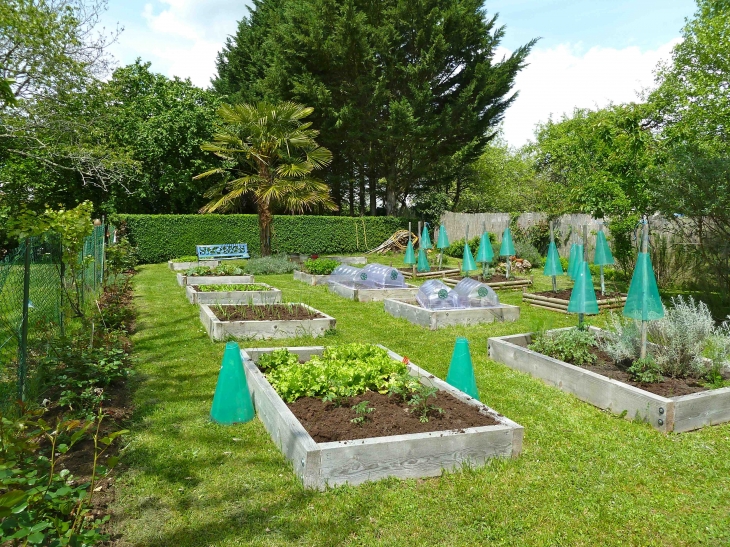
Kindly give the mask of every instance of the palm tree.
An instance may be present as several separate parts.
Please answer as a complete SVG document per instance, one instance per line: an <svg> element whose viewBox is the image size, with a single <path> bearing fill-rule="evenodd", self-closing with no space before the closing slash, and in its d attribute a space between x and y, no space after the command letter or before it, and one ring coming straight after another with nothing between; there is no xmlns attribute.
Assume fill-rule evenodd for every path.
<svg viewBox="0 0 730 547"><path fill-rule="evenodd" d="M261 251L263 257L271 254L271 227L274 209L281 208L293 213L302 213L315 207L332 210L337 208L330 198L327 185L309 175L314 171L327 166L332 160L331 151L316 144L315 137L320 133L311 128L311 122L302 122L314 109L290 102L275 104L263 102L255 104L222 105L218 112L221 122L212 142L202 145L202 149L213 153L224 161L222 166L197 175L195 179L222 174L223 180L209 189L204 195L212 200L200 210L201 213L224 212L231 209L246 195L250 195L255 203L259 220Z"/></svg>

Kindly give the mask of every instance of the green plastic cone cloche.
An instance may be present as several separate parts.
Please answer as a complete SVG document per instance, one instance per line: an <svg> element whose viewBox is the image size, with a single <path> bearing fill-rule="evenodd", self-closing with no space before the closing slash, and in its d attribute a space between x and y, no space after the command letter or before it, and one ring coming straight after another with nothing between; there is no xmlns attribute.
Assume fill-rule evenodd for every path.
<svg viewBox="0 0 730 547"><path fill-rule="evenodd" d="M475 399L479 400L479 394L475 378L469 347L468 340L462 337L457 337L446 380L447 383L467 394Z"/></svg>
<svg viewBox="0 0 730 547"><path fill-rule="evenodd" d="M430 272L430 265L424 248L420 249L418 254L417 271L420 272Z"/></svg>
<svg viewBox="0 0 730 547"><path fill-rule="evenodd" d="M596 247L595 251L594 262L595 265L609 265L614 264L614 260L604 232L600 230L597 235Z"/></svg>
<svg viewBox="0 0 730 547"><path fill-rule="evenodd" d="M577 249L577 244L573 243L571 246L570 250L568 263L568 267L565 273L570 277L571 267L572 264L574 264L576 251Z"/></svg>
<svg viewBox="0 0 730 547"><path fill-rule="evenodd" d="M238 344L234 342L228 342L225 348L212 405L210 416L212 420L218 423L227 425L251 421L254 416L254 409L249 391Z"/></svg>
<svg viewBox="0 0 730 547"><path fill-rule="evenodd" d="M464 245L463 255L463 259L461 271L468 274L468 272L477 270L478 269L475 262L470 248L467 241Z"/></svg>
<svg viewBox="0 0 730 547"><path fill-rule="evenodd" d="M424 225L421 236L420 247L422 249L432 249L432 243L429 235L428 228L428 224L424 222Z"/></svg>
<svg viewBox="0 0 730 547"><path fill-rule="evenodd" d="M660 319L664 316L664 309L661 302L649 253L639 253L623 311L624 316L637 320L648 321Z"/></svg>
<svg viewBox="0 0 730 547"><path fill-rule="evenodd" d="M494 254L488 232L484 232L481 237L479 246L476 258L476 262L482 264L491 263L494 257Z"/></svg>
<svg viewBox="0 0 730 547"><path fill-rule="evenodd" d="M564 274L558 251L555 242L551 240L548 250L547 257L543 273L547 276L555 276Z"/></svg>
<svg viewBox="0 0 730 547"><path fill-rule="evenodd" d="M567 310L569 313L590 314L599 314L599 309L588 262L584 261L576 268L577 272L574 286L572 290L570 299Z"/></svg>
<svg viewBox="0 0 730 547"><path fill-rule="evenodd" d="M439 233L437 243L437 248L440 249L448 248L450 245L447 233L445 228L443 224L439 227Z"/></svg>
<svg viewBox="0 0 730 547"><path fill-rule="evenodd" d="M500 257L510 256L514 256L516 254L515 251L510 229L508 226L503 233L502 241L500 249Z"/></svg>
<svg viewBox="0 0 730 547"><path fill-rule="evenodd" d="M574 282L578 276L580 272L580 267L584 259L584 246L581 244L575 244L575 252L571 251L571 255L568 267L568 275Z"/></svg>
<svg viewBox="0 0 730 547"><path fill-rule="evenodd" d="M405 253L404 259L404 263L409 265L416 264L417 262L413 246L411 240L409 239Z"/></svg>

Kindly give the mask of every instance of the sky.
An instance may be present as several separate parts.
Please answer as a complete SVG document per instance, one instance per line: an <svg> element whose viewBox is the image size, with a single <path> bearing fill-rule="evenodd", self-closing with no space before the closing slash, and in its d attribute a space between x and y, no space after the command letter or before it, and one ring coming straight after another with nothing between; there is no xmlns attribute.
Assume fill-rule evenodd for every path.
<svg viewBox="0 0 730 547"><path fill-rule="evenodd" d="M536 124L571 113L574 108L593 108L636 100L640 91L653 85L654 71L658 63L670 59L672 47L679 41L685 18L692 16L696 8L694 0L485 0L488 14L498 14L498 24L505 26L505 34L498 53L500 58L534 38L540 38L528 58L529 65L517 76L515 88L519 95L506 114L503 125L504 138L513 146L521 146L533 137ZM152 63L152 69L169 77L189 78L198 86L207 87L215 73L215 59L227 37L235 32L238 21L248 13L246 0L109 0L109 9L104 18L106 28L125 27L118 41L111 49L121 66L130 63L139 57Z"/></svg>

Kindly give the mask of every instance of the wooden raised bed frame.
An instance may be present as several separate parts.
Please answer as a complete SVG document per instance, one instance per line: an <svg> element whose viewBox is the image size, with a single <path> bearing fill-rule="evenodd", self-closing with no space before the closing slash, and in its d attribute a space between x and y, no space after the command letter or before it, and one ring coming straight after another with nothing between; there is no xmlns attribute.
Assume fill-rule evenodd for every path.
<svg viewBox="0 0 730 547"><path fill-rule="evenodd" d="M224 291L212 291L196 290L192 284L185 287L187 297L191 304L221 305L258 304L274 304L282 302L282 291L263 283L255 284L268 288L268 290L254 291L242 291L238 290Z"/></svg>
<svg viewBox="0 0 730 547"><path fill-rule="evenodd" d="M460 269L456 268L457 269L449 269L435 270L427 272L416 272L415 279L432 279L443 278L449 276L458 275ZM412 268L402 268L397 268L406 279L414 279Z"/></svg>
<svg viewBox="0 0 730 547"><path fill-rule="evenodd" d="M293 275L295 280L303 282L313 286L319 285L326 284L326 283L330 275L315 275L311 274L298 270L294 270Z"/></svg>
<svg viewBox="0 0 730 547"><path fill-rule="evenodd" d="M250 275L222 276L187 276L181 273L177 273L177 281L180 286L184 287L188 285L202 285L225 284L250 284L255 283L254 276Z"/></svg>
<svg viewBox="0 0 730 547"><path fill-rule="evenodd" d="M531 286L533 280L525 278L521 278L513 280L501 282L495 282L493 283L488 281L484 282L486 284L494 290L516 290ZM447 285L453 287L457 285L463 278L458 278L448 277L443 279L443 282Z"/></svg>
<svg viewBox="0 0 730 547"><path fill-rule="evenodd" d="M431 310L421 307L415 299L410 300L402 299L385 299L384 304L385 311L394 317L404 318L414 324L422 326L432 330L457 325L472 325L496 322L512 322L518 320L520 316L520 310L519 306L503 304L493 307L457 309Z"/></svg>
<svg viewBox="0 0 730 547"><path fill-rule="evenodd" d="M500 423L496 425L454 430L322 443L316 443L255 365L261 354L272 352L275 348L241 350L245 372L257 415L306 488L320 489L347 483L354 485L387 477L412 478L439 476L444 468L450 470L466 466L481 465L493 457L516 457L521 453L524 428L411 363L409 373L466 403L481 409ZM287 348L305 360L322 353L323 347ZM391 358L402 361L402 356L388 350Z"/></svg>
<svg viewBox="0 0 730 547"><path fill-rule="evenodd" d="M199 305L199 316L212 341L222 341L230 338L243 339L273 339L292 338L303 336L319 337L324 336L327 331L335 328L336 320L332 317L301 302L301 305L323 316L318 318L297 320L276 320L224 321L219 320L208 305L203 304Z"/></svg>
<svg viewBox="0 0 730 547"><path fill-rule="evenodd" d="M609 410L613 413L625 416L629 420L637 419L646 422L662 432L683 432L730 421L730 388L724 388L670 398L664 397L527 349L531 341L531 333L489 338L488 349L490 358L518 371L525 372L602 409Z"/></svg>
<svg viewBox="0 0 730 547"><path fill-rule="evenodd" d="M380 289L376 288L358 287L351 287L340 283L332 282L327 285L330 291L343 297L358 302L368 302L383 301L390 298L414 298L419 289L417 286L406 284L406 287L388 287Z"/></svg>
<svg viewBox="0 0 730 547"><path fill-rule="evenodd" d="M523 302L535 307L556 311L568 313L567 309L569 301L561 299L546 297L547 296L523 292ZM612 298L599 298L597 292L599 310L619 309L623 308L627 299L626 295Z"/></svg>

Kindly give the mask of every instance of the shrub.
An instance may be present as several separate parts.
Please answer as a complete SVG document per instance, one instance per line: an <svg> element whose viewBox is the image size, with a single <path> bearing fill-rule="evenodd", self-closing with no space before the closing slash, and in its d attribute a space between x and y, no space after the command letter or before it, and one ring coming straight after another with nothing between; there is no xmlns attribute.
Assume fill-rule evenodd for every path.
<svg viewBox="0 0 730 547"><path fill-rule="evenodd" d="M627 371L635 381L645 383L657 383L662 381L661 369L651 355L647 355L647 357L638 359L634 361Z"/></svg>
<svg viewBox="0 0 730 547"><path fill-rule="evenodd" d="M251 256L260 255L258 219L257 215L115 215L112 221L125 229L131 244L137 248L140 263L158 263L177 257L194 254L198 244L248 243ZM370 250L385 241L399 229L407 227L407 219L388 217L357 217L301 215L276 215L273 220L272 231L272 251L278 253L324 254L329 253L352 253Z"/></svg>
<svg viewBox="0 0 730 547"><path fill-rule="evenodd" d="M267 257L249 259L242 268L247 272L252 275L283 274L293 272L297 265L291 261L284 255L275 255Z"/></svg>
<svg viewBox="0 0 730 547"><path fill-rule="evenodd" d="M106 265L111 276L116 276L122 273L134 271L138 261L136 250L125 237L117 243L106 247Z"/></svg>
<svg viewBox="0 0 730 547"><path fill-rule="evenodd" d="M531 263L533 267L540 267L543 265L544 259L536 247L529 243L516 241L514 244L516 256L519 258L525 259Z"/></svg>
<svg viewBox="0 0 730 547"><path fill-rule="evenodd" d="M590 331L573 328L550 333L537 333L533 341L529 346L529 349L578 366L582 366L594 363L597 357L591 352L591 348L595 347L597 343L595 335Z"/></svg>
<svg viewBox="0 0 730 547"><path fill-rule="evenodd" d="M202 266L195 266L185 271L185 275L190 276L235 276L244 274L244 269L240 266L233 264L221 264L216 267Z"/></svg>
<svg viewBox="0 0 730 547"><path fill-rule="evenodd" d="M314 275L327 275L331 274L333 270L339 266L339 262L337 260L324 258L318 258L316 259L307 259L303 264L303 270L308 273Z"/></svg>
<svg viewBox="0 0 730 547"><path fill-rule="evenodd" d="M463 238L452 242L448 248L444 249L444 254L451 257L461 259L463 258L463 254L465 239ZM469 240L469 246L472 253L475 258L481 241L481 234ZM496 240L496 236L490 232L489 234L490 241L494 247ZM498 247L495 253L495 258L498 254Z"/></svg>

